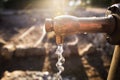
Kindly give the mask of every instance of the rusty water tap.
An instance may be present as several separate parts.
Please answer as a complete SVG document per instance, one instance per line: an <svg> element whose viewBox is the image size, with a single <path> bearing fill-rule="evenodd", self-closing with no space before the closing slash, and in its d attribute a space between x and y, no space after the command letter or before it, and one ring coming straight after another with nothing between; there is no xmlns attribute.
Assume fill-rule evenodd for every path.
<svg viewBox="0 0 120 80"><path fill-rule="evenodd" d="M63 37L67 35L73 34L81 32L82 34L82 32L99 33L104 33L106 34L106 38L109 43L115 45L116 45L115 50L113 54L113 58L111 64L109 72L107 79L108 80L120 80L119 74L118 74L119 69L120 65L119 67L120 53L120 3L116 4L115 4L109 7L108 7L107 11L108 11L106 15L108 16L104 17L86 17L88 18L82 17L80 18L72 16L66 15L59 16L54 18L55 19L46 19L45 26L47 32L49 32L54 31L56 35L56 43L59 44L63 43ZM116 75L117 74L119 75Z"/></svg>
<svg viewBox="0 0 120 80"><path fill-rule="evenodd" d="M56 43L59 44L63 43L63 37L67 35L84 32L88 32L92 33L96 32L97 33L101 32L102 33L107 33L109 34L113 32L115 27L115 20L113 16L111 15L106 16L108 17L83 17L79 18L74 16L67 15L64 15L56 17L53 19L46 19L45 26L46 31L49 32L54 31L56 35Z"/></svg>

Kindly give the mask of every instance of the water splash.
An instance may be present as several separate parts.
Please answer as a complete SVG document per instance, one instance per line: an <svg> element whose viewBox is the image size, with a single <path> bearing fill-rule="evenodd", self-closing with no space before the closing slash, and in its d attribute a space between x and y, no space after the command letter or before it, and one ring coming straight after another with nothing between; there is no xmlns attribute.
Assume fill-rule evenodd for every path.
<svg viewBox="0 0 120 80"><path fill-rule="evenodd" d="M64 70L63 64L65 61L65 59L62 54L63 52L63 44L60 44L60 46L59 44L55 53L56 55L57 53L58 59L58 60L56 64L56 66L58 70L58 73L57 71L56 76L57 80L62 80L61 74Z"/></svg>

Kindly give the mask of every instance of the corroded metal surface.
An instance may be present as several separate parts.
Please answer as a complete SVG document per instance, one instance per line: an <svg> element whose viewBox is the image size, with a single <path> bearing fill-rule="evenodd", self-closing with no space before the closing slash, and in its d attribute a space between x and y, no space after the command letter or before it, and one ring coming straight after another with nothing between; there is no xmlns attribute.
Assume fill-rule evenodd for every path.
<svg viewBox="0 0 120 80"><path fill-rule="evenodd" d="M49 19L46 20L46 24L45 28L46 26L46 31L53 31L57 34L55 35L64 36L72 34L85 32L96 33L100 33L98 32L105 33L109 33L109 34L113 32L115 27L115 20L113 16L111 15L110 15L107 17L92 17L86 18L88 17L84 18L86 17L80 18L72 16L65 15L61 16L55 17L53 21ZM56 43L61 43L57 41L60 41L56 39Z"/></svg>

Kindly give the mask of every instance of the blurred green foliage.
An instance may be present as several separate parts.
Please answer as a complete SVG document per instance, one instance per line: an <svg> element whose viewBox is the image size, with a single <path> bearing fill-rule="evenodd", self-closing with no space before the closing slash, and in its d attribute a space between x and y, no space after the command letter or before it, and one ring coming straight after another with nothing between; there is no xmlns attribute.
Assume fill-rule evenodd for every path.
<svg viewBox="0 0 120 80"><path fill-rule="evenodd" d="M98 6L102 6L100 7L104 6L102 7L106 6L110 6L112 2L112 0L91 0L91 5Z"/></svg>
<svg viewBox="0 0 120 80"><path fill-rule="evenodd" d="M3 2L3 0L0 0L0 8L3 8L4 7Z"/></svg>
<svg viewBox="0 0 120 80"><path fill-rule="evenodd" d="M30 3L30 0L8 0L8 1L4 3L4 7L7 8L11 8L15 9L25 7L26 3L27 5L29 1Z"/></svg>
<svg viewBox="0 0 120 80"><path fill-rule="evenodd" d="M25 9L26 6L30 7L28 6L37 7L39 6L40 8L45 7L47 8L48 6L49 8L48 4L52 4L52 1L54 0L0 0L0 8L4 8L17 9ZM91 3L89 5L93 6L97 6L102 7L109 6L113 3L120 2L120 0L80 0L84 3L89 1ZM70 1L72 0L65 0L69 2ZM33 3L38 3L38 2L40 3L36 5L36 4ZM74 0L76 1L78 0ZM88 5L87 3L86 5Z"/></svg>
<svg viewBox="0 0 120 80"><path fill-rule="evenodd" d="M35 6L39 5L39 7L48 6L46 4L48 3L45 3L50 1L48 0L0 0L0 7L2 7L6 9L23 9L27 8L31 6L31 7ZM41 5L44 4L46 5ZM36 4L37 4L38 5L36 5Z"/></svg>

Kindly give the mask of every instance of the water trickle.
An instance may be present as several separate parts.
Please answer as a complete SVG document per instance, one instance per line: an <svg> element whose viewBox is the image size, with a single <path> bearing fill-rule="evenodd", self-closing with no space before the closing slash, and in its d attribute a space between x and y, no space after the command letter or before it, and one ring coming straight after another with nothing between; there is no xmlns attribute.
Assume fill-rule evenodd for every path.
<svg viewBox="0 0 120 80"><path fill-rule="evenodd" d="M57 54L58 58L58 60L56 64L56 66L58 70L58 73L57 71L56 76L57 80L62 80L61 74L64 70L63 64L65 61L65 59L62 54L63 52L63 44L59 44L56 50L55 54Z"/></svg>

